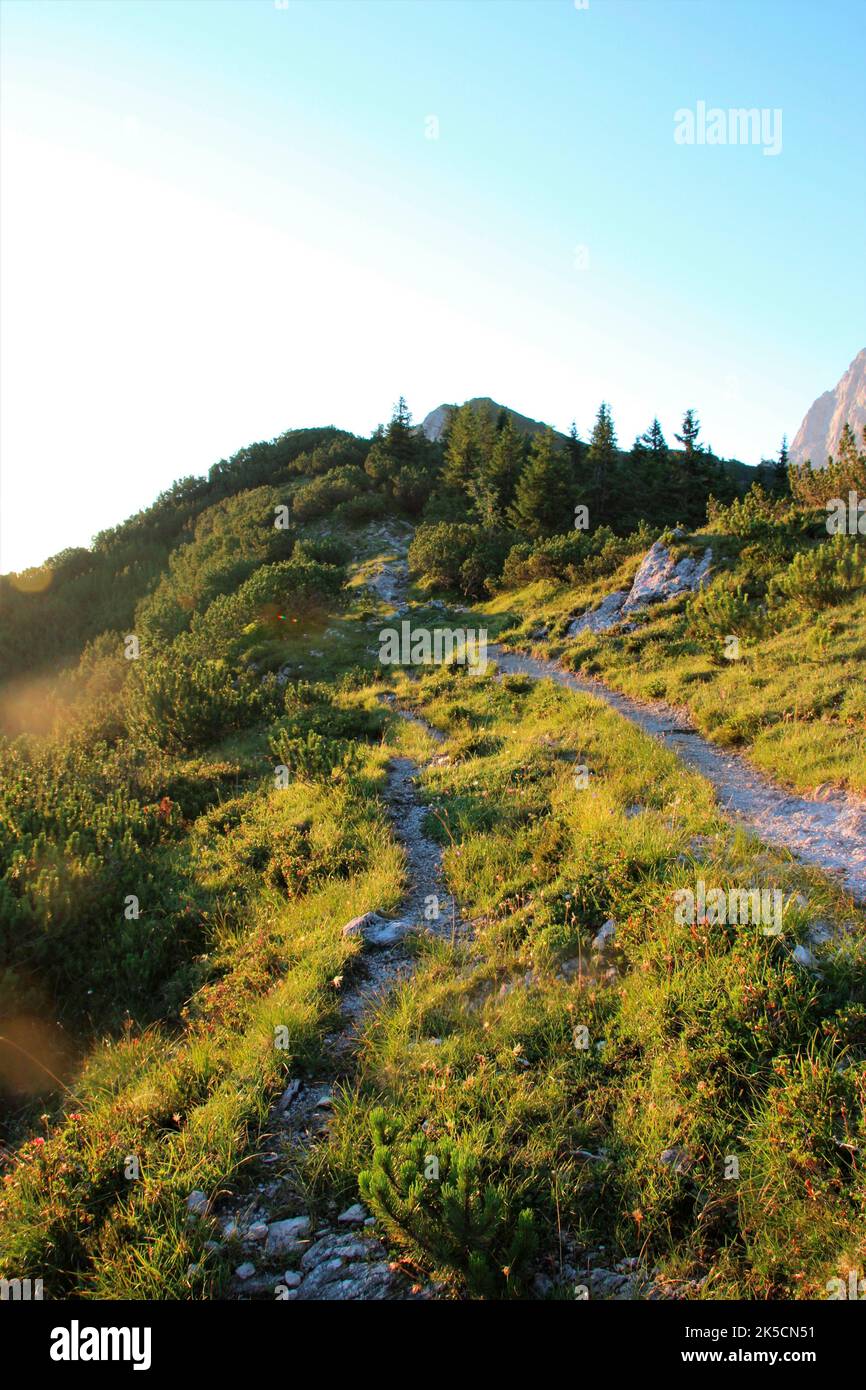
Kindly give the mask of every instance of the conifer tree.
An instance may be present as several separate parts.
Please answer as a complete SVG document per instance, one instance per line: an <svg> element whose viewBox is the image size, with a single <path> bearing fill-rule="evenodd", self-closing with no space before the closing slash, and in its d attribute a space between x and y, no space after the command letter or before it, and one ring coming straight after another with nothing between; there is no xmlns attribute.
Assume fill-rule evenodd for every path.
<svg viewBox="0 0 866 1390"><path fill-rule="evenodd" d="M675 489L670 467L669 450L660 422L655 417L647 430L635 439L629 459L630 483L629 492L633 501L635 523L642 518L651 518L655 521L669 521L675 512Z"/></svg>
<svg viewBox="0 0 866 1390"><path fill-rule="evenodd" d="M787 436L784 434L775 465L775 491L784 494L790 493L790 486L788 473L789 459Z"/></svg>
<svg viewBox="0 0 866 1390"><path fill-rule="evenodd" d="M694 410L690 408L685 411L681 433L676 433L675 437L682 447L682 452L677 461L677 469L679 473L678 486L681 502L679 519L693 525L699 524L704 520L706 501L709 490L709 480L704 448L699 442L700 423Z"/></svg>
<svg viewBox="0 0 866 1390"><path fill-rule="evenodd" d="M478 479L480 472L492 453L495 431L492 420L486 412L478 412L468 402L452 413L448 429L442 480L446 487L456 491L461 491L471 498L473 481Z"/></svg>
<svg viewBox="0 0 866 1390"><path fill-rule="evenodd" d="M501 526L509 508L514 500L517 486L526 461L526 440L503 411L504 420L497 422L497 428L488 457L482 457L476 474L468 486L479 515L486 525Z"/></svg>
<svg viewBox="0 0 866 1390"><path fill-rule="evenodd" d="M379 426L373 436L371 446L364 464L365 471L385 492L412 511L419 511L432 485L434 450L421 431L412 425L412 416L402 395L394 408L391 420L386 427Z"/></svg>
<svg viewBox="0 0 866 1390"><path fill-rule="evenodd" d="M548 429L533 436L529 457L517 484L514 501L509 512L509 518L514 526L530 540L568 531L571 524L573 493L568 459L558 447L556 438L552 430Z"/></svg>
<svg viewBox="0 0 866 1390"><path fill-rule="evenodd" d="M611 522L618 468L618 453L615 429L608 403L602 402L598 411L586 458L590 496L589 504L591 529Z"/></svg>

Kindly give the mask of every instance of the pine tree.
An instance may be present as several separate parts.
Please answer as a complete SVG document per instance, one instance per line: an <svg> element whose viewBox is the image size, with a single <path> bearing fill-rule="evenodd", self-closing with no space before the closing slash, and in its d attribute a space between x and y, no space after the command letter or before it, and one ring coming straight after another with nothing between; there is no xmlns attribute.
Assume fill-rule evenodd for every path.
<svg viewBox="0 0 866 1390"><path fill-rule="evenodd" d="M461 491L471 498L473 485L477 480L484 465L488 462L492 452L496 431L490 416L484 411L478 412L468 402L452 413L448 429L442 480L445 486L455 491Z"/></svg>
<svg viewBox="0 0 866 1390"><path fill-rule="evenodd" d="M629 458L628 467L630 476L626 494L632 501L635 525L640 519L650 519L655 522L665 522L673 519L675 495L675 489L671 473L668 447L659 420L655 417L647 431L636 437Z"/></svg>
<svg viewBox="0 0 866 1390"><path fill-rule="evenodd" d="M787 436L784 434L774 469L775 475L774 482L775 490L779 493L786 494L790 492L790 486L788 473L789 459Z"/></svg>
<svg viewBox="0 0 866 1390"><path fill-rule="evenodd" d="M558 447L553 431L548 429L533 436L528 460L517 483L514 502L509 511L509 518L514 526L530 540L568 531L571 524L573 500L572 484L568 459Z"/></svg>
<svg viewBox="0 0 866 1390"><path fill-rule="evenodd" d="M685 458L685 465L688 471L697 473L699 456L702 451L702 447L698 442L700 430L700 424L694 411L690 407L685 414L682 427L683 433L674 435L678 442L682 445Z"/></svg>
<svg viewBox="0 0 866 1390"><path fill-rule="evenodd" d="M641 442L657 461L667 461L669 451L660 422L655 417L650 427L640 438Z"/></svg>
<svg viewBox="0 0 866 1390"><path fill-rule="evenodd" d="M383 490L401 504L410 503L408 510L419 511L432 483L434 460L434 450L421 431L412 425L412 416L402 395L394 408L389 425L376 429L364 465L365 471Z"/></svg>
<svg viewBox="0 0 866 1390"><path fill-rule="evenodd" d="M587 452L587 445L581 438L576 426L576 422L572 421L565 448L574 470L575 477L578 477Z"/></svg>
<svg viewBox="0 0 866 1390"><path fill-rule="evenodd" d="M615 489L618 470L618 454L615 430L609 406L603 401L599 408L586 457L588 474L590 522L593 530L613 519Z"/></svg>
<svg viewBox="0 0 866 1390"><path fill-rule="evenodd" d="M681 433L675 434L675 438L682 446L682 453L677 462L679 477L680 505L680 519L692 525L700 524L704 518L709 486L709 480L703 446L699 443L700 423L694 410L690 408L685 411Z"/></svg>
<svg viewBox="0 0 866 1390"><path fill-rule="evenodd" d="M478 469L467 487L483 524L490 526L501 526L509 508L514 500L518 482L526 462L526 439L516 428L510 418L503 411L504 421L497 423L497 430L488 456L481 458Z"/></svg>

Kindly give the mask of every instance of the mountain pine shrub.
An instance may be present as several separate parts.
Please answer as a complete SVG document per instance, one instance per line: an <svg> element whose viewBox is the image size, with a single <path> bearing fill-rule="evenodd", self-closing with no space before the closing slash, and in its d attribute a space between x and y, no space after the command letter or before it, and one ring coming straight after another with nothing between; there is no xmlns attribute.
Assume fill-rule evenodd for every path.
<svg viewBox="0 0 866 1390"><path fill-rule="evenodd" d="M280 729L269 741L269 746L279 762L287 768L291 776L300 781L325 784L331 782L335 776L348 777L356 772L360 764L358 752L352 743L342 739L327 737L311 730L304 737L293 737L286 729Z"/></svg>
<svg viewBox="0 0 866 1390"><path fill-rule="evenodd" d="M452 1272L462 1279L472 1297L487 1298L519 1293L537 1244L532 1211L524 1208L513 1218L502 1186L483 1178L477 1156L449 1139L428 1140L423 1133L410 1140L398 1140L388 1124L384 1109L374 1109L369 1116L374 1146L372 1166L359 1174L360 1194L392 1240L435 1268Z"/></svg>
<svg viewBox="0 0 866 1390"><path fill-rule="evenodd" d="M816 608L830 607L845 601L857 590L866 586L866 547L854 537L843 534L838 534L814 549L801 551L794 557L787 571L772 581L769 592L771 601L791 604L794 608L808 615Z"/></svg>

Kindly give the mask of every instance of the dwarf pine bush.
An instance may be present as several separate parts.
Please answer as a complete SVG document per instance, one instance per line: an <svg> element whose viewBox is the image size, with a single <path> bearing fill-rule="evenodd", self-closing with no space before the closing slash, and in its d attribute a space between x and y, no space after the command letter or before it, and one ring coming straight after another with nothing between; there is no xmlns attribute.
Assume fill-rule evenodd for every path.
<svg viewBox="0 0 866 1390"><path fill-rule="evenodd" d="M127 722L131 735L142 742L175 752L187 752L202 748L230 730L241 728L276 713L279 693L273 678L263 680L250 671L233 672L222 660L208 661L192 654L183 646L181 638L171 649L146 652L135 665L130 678L127 695Z"/></svg>
<svg viewBox="0 0 866 1390"><path fill-rule="evenodd" d="M700 641L716 643L730 634L741 635L759 635L764 626L763 616L750 602L748 595L741 584L733 575L722 575L712 584L701 590L688 601L686 609L686 626L688 635Z"/></svg>
<svg viewBox="0 0 866 1390"><path fill-rule="evenodd" d="M294 737L285 729L281 729L269 739L269 747L280 763L287 768L290 775L301 781L326 784L333 780L334 775L351 776L359 768L359 755L353 744L347 740L325 737L312 730L302 737Z"/></svg>
<svg viewBox="0 0 866 1390"><path fill-rule="evenodd" d="M532 1211L524 1208L513 1220L501 1186L483 1178L477 1156L447 1138L432 1142L422 1134L410 1140L397 1140L388 1124L384 1109L371 1111L370 1124L374 1145L372 1167L358 1175L360 1193L394 1242L436 1267L458 1274L474 1297L494 1297L517 1292L537 1245Z"/></svg>
<svg viewBox="0 0 866 1390"><path fill-rule="evenodd" d="M796 609L808 614L816 608L831 607L844 601L856 591L866 585L866 549L853 538L839 533L812 550L798 552L788 570L773 580L770 586L770 600L782 603L788 602Z"/></svg>

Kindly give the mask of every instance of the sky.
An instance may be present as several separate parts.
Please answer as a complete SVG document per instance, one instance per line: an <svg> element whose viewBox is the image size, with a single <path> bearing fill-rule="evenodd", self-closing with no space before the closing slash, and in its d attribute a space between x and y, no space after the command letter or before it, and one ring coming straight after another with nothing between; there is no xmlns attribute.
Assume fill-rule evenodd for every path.
<svg viewBox="0 0 866 1390"><path fill-rule="evenodd" d="M504 0L2 0L0 572L36 564L144 507L175 480L289 428L332 424L368 435L404 394L417 420L439 404L484 395L587 438L600 401L608 400L624 447L658 415L670 441L687 407L695 407L715 452L755 464L793 435L814 397L834 385L866 341L866 159L866 5L853 0ZM678 140L699 108L766 110L766 136L742 143Z"/></svg>

